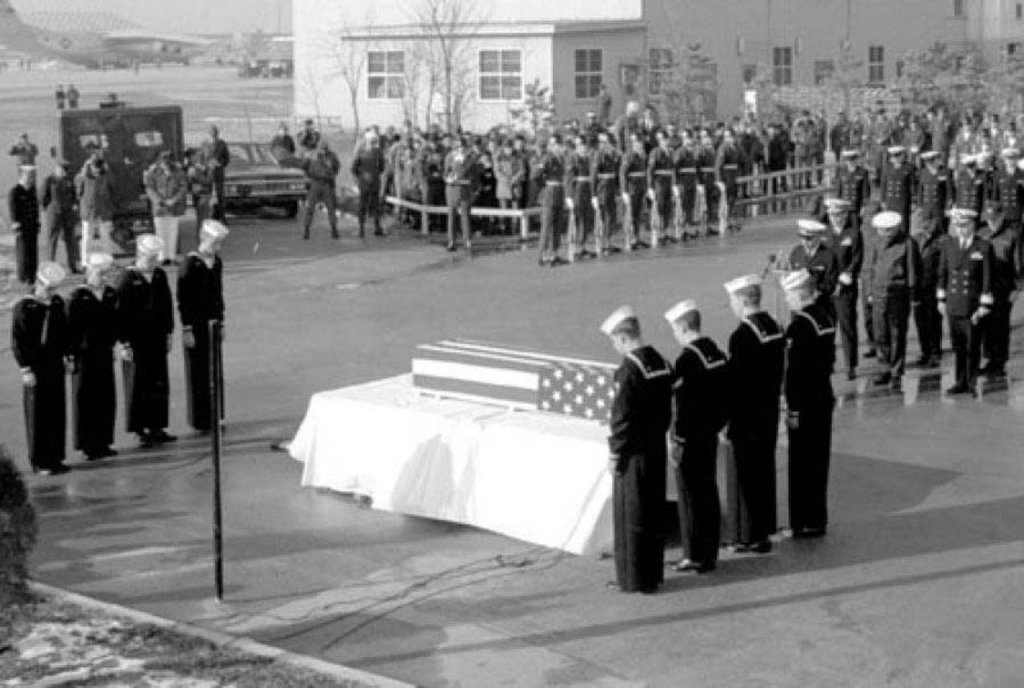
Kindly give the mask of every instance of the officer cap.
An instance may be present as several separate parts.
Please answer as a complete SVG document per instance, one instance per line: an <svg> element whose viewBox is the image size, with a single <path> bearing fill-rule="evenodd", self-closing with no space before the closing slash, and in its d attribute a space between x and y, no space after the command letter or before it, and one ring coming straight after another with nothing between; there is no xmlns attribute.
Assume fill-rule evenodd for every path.
<svg viewBox="0 0 1024 688"><path fill-rule="evenodd" d="M138 239L136 243L137 253L141 256L157 256L164 247L164 241L159 237L154 234L145 234Z"/></svg>
<svg viewBox="0 0 1024 688"><path fill-rule="evenodd" d="M1006 158L1020 158L1020 152L1017 148L1013 147L1006 147L1001 152L1001 157Z"/></svg>
<svg viewBox="0 0 1024 688"><path fill-rule="evenodd" d="M98 272L102 272L111 268L114 264L114 258L111 254L102 252L90 253L86 260L86 266L90 269Z"/></svg>
<svg viewBox="0 0 1024 688"><path fill-rule="evenodd" d="M723 285L725 290L730 294L736 295L750 291L752 288L761 286L762 280L760 276L756 274L748 274L731 280Z"/></svg>
<svg viewBox="0 0 1024 688"><path fill-rule="evenodd" d="M965 222L977 219L977 212L970 208L954 207L947 212L953 222Z"/></svg>
<svg viewBox="0 0 1024 688"><path fill-rule="evenodd" d="M201 239L205 239L222 240L228 236L229 232L228 228L222 223L218 221L210 219L206 219L203 223L200 232Z"/></svg>
<svg viewBox="0 0 1024 688"><path fill-rule="evenodd" d="M798 235L803 238L810 238L818 236L828 230L827 226L822 223L812 219L800 219L797 221L798 229Z"/></svg>
<svg viewBox="0 0 1024 688"><path fill-rule="evenodd" d="M801 291L805 290L811 283L811 275L808 270L804 269L788 272L780 281L780 285L782 289L788 292Z"/></svg>
<svg viewBox="0 0 1024 688"><path fill-rule="evenodd" d="M852 204L846 199L835 197L825 198L824 204L828 212L844 212L850 210Z"/></svg>
<svg viewBox="0 0 1024 688"><path fill-rule="evenodd" d="M841 152L841 157L844 159L857 159L860 155L860 151L853 149L846 149Z"/></svg>
<svg viewBox="0 0 1024 688"><path fill-rule="evenodd" d="M966 165L975 165L978 161L977 156L973 155L966 155L961 158L961 164Z"/></svg>
<svg viewBox="0 0 1024 688"><path fill-rule="evenodd" d="M901 155L906 152L905 146L896 145L898 146L893 146L889 147L887 151L889 155L894 156Z"/></svg>
<svg viewBox="0 0 1024 688"><path fill-rule="evenodd" d="M902 220L900 213L892 211L884 211L875 215L872 219L872 225L876 230L883 231L890 231L895 229L901 224Z"/></svg>
<svg viewBox="0 0 1024 688"><path fill-rule="evenodd" d="M688 313L692 311L696 311L698 308L696 301L691 299L687 299L676 304L664 313L664 318L671 324L675 323Z"/></svg>
<svg viewBox="0 0 1024 688"><path fill-rule="evenodd" d="M922 153L920 157L924 161L928 161L936 159L940 156L938 151L927 151Z"/></svg>
<svg viewBox="0 0 1024 688"><path fill-rule="evenodd" d="M36 279L38 283L46 287L55 288L59 286L65 279L66 273L63 267L54 262L47 261L40 264L37 269Z"/></svg>
<svg viewBox="0 0 1024 688"><path fill-rule="evenodd" d="M625 324L631 320L636 321L637 317L635 312L631 306L621 306L609 315L600 326L600 331L607 336L611 336Z"/></svg>

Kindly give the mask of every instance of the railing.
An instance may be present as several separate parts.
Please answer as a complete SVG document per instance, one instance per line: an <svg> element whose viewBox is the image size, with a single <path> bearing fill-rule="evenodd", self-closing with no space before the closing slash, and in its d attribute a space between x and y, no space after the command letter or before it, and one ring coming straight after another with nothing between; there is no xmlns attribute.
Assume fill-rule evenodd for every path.
<svg viewBox="0 0 1024 688"><path fill-rule="evenodd" d="M470 217L482 217L504 219L512 219L518 223L520 238L525 241L529 239L529 219L540 216L542 210L539 206L535 206L523 209L512 209L472 206L470 210ZM395 196L386 196L385 201L396 208L400 208L420 213L421 217L421 234L425 236L429 234L430 226L429 219L430 215L448 216L448 207L423 204L399 198Z"/></svg>
<svg viewBox="0 0 1024 688"><path fill-rule="evenodd" d="M775 172L743 176L737 180L739 190L736 206L746 210L747 215L756 215L779 212L788 212L793 206L802 205L809 198L825 195L833 188L836 169L835 163L798 168L792 168Z"/></svg>

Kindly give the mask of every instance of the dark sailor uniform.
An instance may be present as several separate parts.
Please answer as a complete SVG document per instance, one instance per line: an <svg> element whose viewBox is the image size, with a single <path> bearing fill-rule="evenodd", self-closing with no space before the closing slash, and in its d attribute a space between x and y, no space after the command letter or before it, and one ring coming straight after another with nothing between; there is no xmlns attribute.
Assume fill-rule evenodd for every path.
<svg viewBox="0 0 1024 688"><path fill-rule="evenodd" d="M805 269L811 274L818 295L817 300L827 311L831 312L832 306L832 298L835 293L840 273L839 263L836 253L828 246L826 242L822 242L812 254L808 254L803 244L799 244L792 249L789 258L790 271Z"/></svg>
<svg viewBox="0 0 1024 688"><path fill-rule="evenodd" d="M89 287L81 286L72 293L68 309L69 337L69 353L73 358L72 392L73 396L72 410L74 447L85 454L87 458L95 458L105 453L113 443L116 408L116 395L113 351L117 336L115 316L116 293L113 287L106 286L99 297Z"/></svg>
<svg viewBox="0 0 1024 688"><path fill-rule="evenodd" d="M195 346L184 348L184 356L187 397L187 416L189 425L202 433L211 429L210 382L211 349L209 322L224 320L224 306L222 280L223 263L219 256L215 257L211 267L198 253L192 252L187 258L178 277L177 286L178 309L183 330L192 332ZM223 379L218 381L221 388L220 400L223 400Z"/></svg>

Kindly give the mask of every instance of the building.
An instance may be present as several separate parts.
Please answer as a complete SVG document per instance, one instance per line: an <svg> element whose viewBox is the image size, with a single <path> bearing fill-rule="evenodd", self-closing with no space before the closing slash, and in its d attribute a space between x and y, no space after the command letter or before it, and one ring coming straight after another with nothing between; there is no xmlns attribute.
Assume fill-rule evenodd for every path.
<svg viewBox="0 0 1024 688"><path fill-rule="evenodd" d="M891 85L902 76L904 54L937 43L978 46L993 61L1024 46L1024 0L589 0L497 0L489 5L486 18L475 14L471 27L445 32L458 47L453 67L459 73L464 126L476 130L509 120L511 111L522 106L525 85L535 81L552 89L559 119L579 117L596 106L596 87L606 83L617 113L628 99L645 100L664 108L670 96L666 83L679 83L680 65L699 61L700 79L710 90L700 107L722 119L742 111L745 91L762 78L779 86L823 84L836 70L841 60L854 64L862 83L876 87ZM424 73L424 53L435 49L417 14L417 6L474 7L468 0L377 0L363 18L342 10L334 0L295 0L294 11L296 76L295 113L354 121L351 95L355 96L361 122L393 125L443 116L443 101Z"/></svg>

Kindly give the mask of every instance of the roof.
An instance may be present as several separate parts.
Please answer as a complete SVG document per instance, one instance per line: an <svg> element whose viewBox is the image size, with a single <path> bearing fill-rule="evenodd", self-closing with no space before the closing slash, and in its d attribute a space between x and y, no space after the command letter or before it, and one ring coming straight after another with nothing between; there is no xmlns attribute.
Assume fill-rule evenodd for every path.
<svg viewBox="0 0 1024 688"><path fill-rule="evenodd" d="M593 21L541 21L485 22L478 24L467 24L462 32L455 32L458 37L468 38L516 36L550 36L562 34L571 34L646 30L647 23L643 20L597 20ZM342 37L352 40L372 40L389 39L393 40L421 38L431 34L423 24L410 23L375 26L354 26L339 32Z"/></svg>

